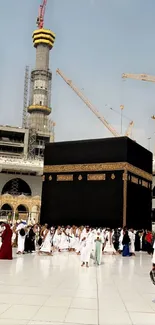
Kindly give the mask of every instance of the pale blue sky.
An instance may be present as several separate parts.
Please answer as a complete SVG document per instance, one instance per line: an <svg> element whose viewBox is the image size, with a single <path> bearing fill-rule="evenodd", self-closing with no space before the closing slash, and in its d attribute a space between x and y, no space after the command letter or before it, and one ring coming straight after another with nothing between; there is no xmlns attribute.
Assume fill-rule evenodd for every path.
<svg viewBox="0 0 155 325"><path fill-rule="evenodd" d="M80 89L84 89L84 93L115 128L120 132L120 116L110 110L106 104L118 111L121 103L125 105L124 114L134 120L135 126L133 130L133 134L136 140L148 148L148 137L152 137L151 148L155 148L155 122L150 119L151 115L155 114L155 84L133 80L122 81L121 76L122 72L145 73L155 75L155 0L49 0L45 20L45 27L53 30L56 34L56 42L51 54L51 60L50 64L53 74L52 105L53 109L53 118L56 123L56 140L68 140L109 136L111 135L76 95L55 72L59 67ZM36 18L41 0L0 0L0 22L1 38L0 61L1 66L0 87L0 124L21 125L23 102L23 83L25 64L33 68L35 64L35 50L32 45L31 35L36 26ZM124 119L124 133L129 121Z"/></svg>

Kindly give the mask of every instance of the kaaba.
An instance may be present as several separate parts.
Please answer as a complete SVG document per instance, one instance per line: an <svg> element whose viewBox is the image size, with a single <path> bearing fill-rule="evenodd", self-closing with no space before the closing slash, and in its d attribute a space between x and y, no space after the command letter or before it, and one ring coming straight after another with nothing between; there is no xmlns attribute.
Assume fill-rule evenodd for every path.
<svg viewBox="0 0 155 325"><path fill-rule="evenodd" d="M137 229L143 228L147 229L151 229L151 202L152 180L152 153L127 137L119 137L117 138L110 138L53 143L47 144L45 148L43 181L41 215L40 220L41 224L58 225L89 225L93 227L107 227L112 228L125 226Z"/></svg>

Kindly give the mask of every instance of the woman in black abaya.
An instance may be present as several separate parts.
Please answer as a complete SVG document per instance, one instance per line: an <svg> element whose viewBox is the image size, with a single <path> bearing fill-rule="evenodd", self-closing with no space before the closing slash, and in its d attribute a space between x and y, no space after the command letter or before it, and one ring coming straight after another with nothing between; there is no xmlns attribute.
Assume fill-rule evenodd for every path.
<svg viewBox="0 0 155 325"><path fill-rule="evenodd" d="M31 227L26 236L25 241L25 247L24 251L27 253L33 253L31 252L35 251L35 233L33 227Z"/></svg>

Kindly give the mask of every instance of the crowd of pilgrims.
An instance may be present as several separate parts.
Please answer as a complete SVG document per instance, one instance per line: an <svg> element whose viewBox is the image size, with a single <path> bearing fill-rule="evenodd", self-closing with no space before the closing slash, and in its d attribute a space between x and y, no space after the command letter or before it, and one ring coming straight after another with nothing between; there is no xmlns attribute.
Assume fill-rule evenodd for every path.
<svg viewBox="0 0 155 325"><path fill-rule="evenodd" d="M103 228L92 228L88 226L80 226L82 227L70 226L65 227L61 226L55 227L50 227L46 224L42 226L38 224L32 225L27 225L23 220L21 222L15 225L4 223L0 223L0 259L12 259L12 247L17 247L17 254L34 253L52 255L56 252L61 252L65 251L74 252L81 257L81 266L89 266L91 257L98 266L102 263L102 254L110 254L114 255L118 254L122 254L122 256L134 256L136 251L144 251L151 255L153 253L155 246L153 234L149 231L140 230L135 232L134 229L127 229L127 227L114 229L114 230Z"/></svg>

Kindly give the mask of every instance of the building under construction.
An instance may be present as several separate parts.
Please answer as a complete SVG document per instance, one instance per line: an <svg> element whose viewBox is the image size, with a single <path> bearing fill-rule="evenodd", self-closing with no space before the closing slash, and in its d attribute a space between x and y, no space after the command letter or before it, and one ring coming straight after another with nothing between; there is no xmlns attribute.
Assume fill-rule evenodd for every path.
<svg viewBox="0 0 155 325"><path fill-rule="evenodd" d="M16 219L20 216L37 220L39 216L42 178L43 168L43 160L45 144L54 141L54 123L50 118L51 110L51 96L52 74L49 68L50 54L54 44L55 38L55 34L50 30L44 28L44 18L47 0L44 0L40 6L37 21L38 29L33 32L33 44L36 51L36 56L35 67L29 76L29 67L26 67L25 73L24 92L24 102L22 127L0 126L0 199L1 219L9 215Z"/></svg>

